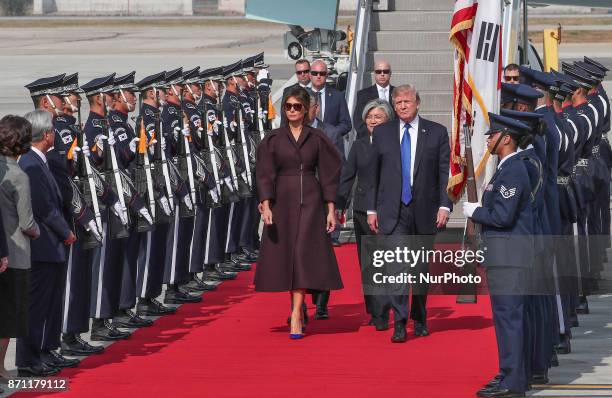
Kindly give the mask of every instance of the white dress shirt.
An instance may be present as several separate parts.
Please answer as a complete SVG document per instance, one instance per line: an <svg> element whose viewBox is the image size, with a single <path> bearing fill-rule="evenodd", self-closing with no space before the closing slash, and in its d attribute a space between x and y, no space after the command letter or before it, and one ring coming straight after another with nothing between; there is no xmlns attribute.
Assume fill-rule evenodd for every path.
<svg viewBox="0 0 612 398"><path fill-rule="evenodd" d="M32 145L31 150L35 153L42 159L44 164L48 167L46 155L41 151L37 148L33 146Z"/></svg>
<svg viewBox="0 0 612 398"><path fill-rule="evenodd" d="M376 84L379 99L381 99L385 100L389 102L390 101L389 96L390 93L389 92L390 87L388 84L387 87L383 87Z"/></svg>

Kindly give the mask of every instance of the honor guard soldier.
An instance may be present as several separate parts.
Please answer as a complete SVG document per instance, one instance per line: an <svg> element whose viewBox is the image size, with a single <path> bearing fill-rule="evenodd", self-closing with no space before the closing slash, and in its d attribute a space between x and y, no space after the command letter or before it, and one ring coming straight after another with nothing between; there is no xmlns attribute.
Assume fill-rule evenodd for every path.
<svg viewBox="0 0 612 398"><path fill-rule="evenodd" d="M189 242L181 242L183 251L182 258L189 268L188 282L182 285L186 292L200 294L205 291L216 290L216 285L204 282L197 274L203 271L204 258L203 253L210 253L210 241L207 237L209 219L212 215L213 208L219 208L222 204L218 187L220 183L218 170L213 172L211 163L204 160L211 154L205 150L208 146L208 136L202 112L204 108L202 87L203 79L200 72L201 68L197 67L183 73L183 91L182 95L183 111L187 122L184 127L189 129L190 139L185 139L185 153L188 148L192 164L192 173L195 186L192 192L195 196L194 209L195 214ZM207 105L214 105L214 101ZM222 258L216 262L222 262ZM214 234L215 230L210 231Z"/></svg>
<svg viewBox="0 0 612 398"><path fill-rule="evenodd" d="M91 154L92 172L101 174L102 178L111 188L114 200L101 199L106 208L101 211L103 236L102 247L93 249L92 264L92 292L91 315L93 319L91 337L95 341L109 341L128 338L131 333L118 330L112 323L112 317L118 312L125 242L128 235L128 212L124 198L124 182L121 175L114 147L117 141L113 131L109 128L108 113L114 100L112 95L115 73L92 80L82 86L90 106L90 113L83 130L88 142L95 143Z"/></svg>
<svg viewBox="0 0 612 398"><path fill-rule="evenodd" d="M165 77L165 71L144 78L136 84L140 93L139 102L140 122L144 131L144 138L147 142L146 161L150 166L150 171L155 198L155 227L153 231L146 232L142 238L138 262L137 290L138 298L137 311L138 315L148 315L155 316L171 314L175 312L174 308L165 306L155 299L161 294L166 253L167 237L170 230L170 224L173 218L174 194L171 185L165 150L166 144L162 133L161 118L161 107L165 100L165 94L162 88Z"/></svg>
<svg viewBox="0 0 612 398"><path fill-rule="evenodd" d="M596 85L596 81L580 70L573 68L570 64L562 63L564 73L575 81L581 87L574 92L572 99L573 107L578 115L586 122L587 129L583 146L576 154L577 159L575 176L581 188L582 204L579 209L577 222L579 237L581 283L581 294L579 303L576 309L577 313L588 314L589 310L587 297L593 290L592 279L601 265L595 249L592 245L596 239L590 237L597 234L597 223L588 224L588 213L595 198L594 174L592 156L592 151L596 142L599 131L594 109L589 106L587 95L589 90Z"/></svg>
<svg viewBox="0 0 612 398"><path fill-rule="evenodd" d="M108 121L116 142L114 149L118 166L124 183L125 201L129 209L131 222L128 231L129 235L127 239L122 241L125 245L122 249L123 254L122 269L122 276L118 309L113 318L113 324L118 327L135 328L151 326L153 321L140 317L132 311L136 304L136 284L140 243L144 231L150 231L153 227L153 220L147 208L134 183L134 170L136 163L137 148L140 140L133 128L129 123L129 113L136 110L136 100L134 80L135 71L122 76L115 76L113 80L113 100L111 110L108 114Z"/></svg>
<svg viewBox="0 0 612 398"><path fill-rule="evenodd" d="M172 71L166 71L164 88L166 104L161 112L163 130L163 134L166 140L166 153L169 172L174 176L170 179L176 181L173 187L175 199L173 212L174 216L171 226L171 231L167 236L164 275L163 281L167 286L164 299L164 304L180 304L197 302L201 301L201 297L193 296L178 287L182 284L187 283L189 279L189 251L190 244L193 231L193 223L195 195L191 195L194 187L193 174L193 166L191 158L187 159L187 149L184 142L191 136L189 127L185 128L184 115L182 108L183 86L183 69L179 68ZM184 170L182 174L179 169Z"/></svg>
<svg viewBox="0 0 612 398"><path fill-rule="evenodd" d="M192 253L190 269L192 273L203 271L203 280L212 283L236 278L236 274L223 269L220 265L225 259L225 246L227 230L228 210L233 202L237 202L239 199L232 175L232 169L228 162L226 142L225 138L227 133L223 125L222 108L220 102L220 83L223 79L223 66L205 70L200 73L200 77L203 87L203 92L200 104L201 112L205 120L205 124L201 142L203 147L201 154L214 177L219 204L216 205L209 201L205 211L199 211L196 216L194 238L199 235L204 245L194 245Z"/></svg>
<svg viewBox="0 0 612 398"><path fill-rule="evenodd" d="M253 185L249 152L249 133L245 122L250 117L251 109L247 98L240 93L245 84L241 60L224 68L223 72L226 88L225 94L222 101L223 107L224 126L229 140L229 148L233 149L234 166L236 170L231 177L238 189L238 193L241 198L239 202L230 204L228 220L228 230L225 248L226 260L222 267L232 271L241 271L251 269L250 262L245 260L244 255L241 250L240 243L241 233L244 229L241 221L246 218L252 221L251 201L247 200L252 197ZM228 162L232 162L228 154ZM227 149L228 143L224 142Z"/></svg>
<svg viewBox="0 0 612 398"><path fill-rule="evenodd" d="M487 249L485 258L488 286L490 291L494 325L497 337L499 357L499 367L503 372L476 394L482 397L524 397L529 384L526 373L525 342L525 294L534 255L533 240L533 218L531 200L531 186L525 164L517 155L518 140L529 133L529 126L513 119L489 113L491 129L487 132L487 146L492 154L497 154L500 160L495 173L489 182L483 194L482 206L477 203L463 203L463 214L482 226L482 236Z"/></svg>

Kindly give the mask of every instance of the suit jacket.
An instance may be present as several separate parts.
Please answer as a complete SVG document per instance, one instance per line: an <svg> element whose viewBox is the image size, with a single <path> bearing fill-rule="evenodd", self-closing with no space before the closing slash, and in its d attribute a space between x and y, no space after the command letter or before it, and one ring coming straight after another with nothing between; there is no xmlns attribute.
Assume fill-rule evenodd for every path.
<svg viewBox="0 0 612 398"><path fill-rule="evenodd" d="M447 194L446 189L448 180L450 148L447 129L439 124L420 117L418 134L413 173L412 202L414 207L416 230L416 234L435 234L437 230L436 226L437 210L442 206L452 209L452 203ZM364 202L368 210L376 210L378 215L379 230L380 234L390 234L398 223L400 213L402 182L401 149L399 134L400 120L396 119L376 127L373 133L372 160L371 165L367 170L372 185L368 191Z"/></svg>
<svg viewBox="0 0 612 398"><path fill-rule="evenodd" d="M326 132L328 136L339 137L333 142L339 150L344 159L344 137L352 130L352 125L348 108L344 94L332 87L327 86L325 89L325 106L323 118L323 121L326 125Z"/></svg>
<svg viewBox="0 0 612 398"><path fill-rule="evenodd" d="M379 98L378 90L376 84L358 91L357 96L355 108L353 115L353 125L357 133L356 138L358 139L365 136L368 136L368 131L364 121L363 122L362 114L366 104L371 101L375 99ZM391 94L395 86L389 85L389 97L391 100Z"/></svg>
<svg viewBox="0 0 612 398"><path fill-rule="evenodd" d="M336 205L338 209L347 209L349 204L352 188L356 177L357 185L354 192L353 205L353 210L364 212L368 210L365 204L365 198L369 188L371 187L371 183L368 179L368 170L370 166L372 151L372 146L369 135L356 140L353 144L350 151L347 162L343 166L340 181L340 185L336 201Z"/></svg>
<svg viewBox="0 0 612 398"><path fill-rule="evenodd" d="M344 157L344 153L343 138L335 128L334 130L331 126L317 118L315 118L316 122L311 123L311 127L316 128L323 131L327 137L331 140L334 145L338 150L343 159Z"/></svg>
<svg viewBox="0 0 612 398"><path fill-rule="evenodd" d="M40 230L39 238L31 242L31 252L32 262L65 262L65 250L63 242L69 235L71 231L62 213L62 197L57 184L48 167L44 162L32 149L31 150L19 158L19 165L28 176L32 195L32 207L34 218L38 225Z"/></svg>

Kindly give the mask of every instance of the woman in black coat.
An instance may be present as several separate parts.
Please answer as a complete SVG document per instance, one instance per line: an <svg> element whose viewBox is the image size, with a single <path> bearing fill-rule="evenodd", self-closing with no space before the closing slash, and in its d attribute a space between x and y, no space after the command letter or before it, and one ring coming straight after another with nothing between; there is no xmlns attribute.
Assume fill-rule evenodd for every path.
<svg viewBox="0 0 612 398"><path fill-rule="evenodd" d="M361 236L372 234L367 222L367 209L362 202L370 184L365 177L367 173L364 171L370 166L370 151L372 143L372 134L375 127L392 119L394 114L390 105L386 100L374 99L365 105L362 116L369 134L355 141L352 146L347 161L343 166L336 203L338 216L349 207L352 189L357 178L357 184L353 199L353 221L359 259L361 261ZM370 314L371 296L364 294L364 299L367 313ZM374 324L370 320L370 325Z"/></svg>
<svg viewBox="0 0 612 398"><path fill-rule="evenodd" d="M306 126L305 119L310 103L309 95L302 87L290 89L283 103L283 110L287 117L288 125L272 131L259 145L257 151L257 187L264 227L255 277L255 290L271 292L290 291L292 296L291 338L302 338L302 305L306 290L335 290L343 287L329 234L336 228L336 220L334 211L341 166L341 155L323 131Z"/></svg>

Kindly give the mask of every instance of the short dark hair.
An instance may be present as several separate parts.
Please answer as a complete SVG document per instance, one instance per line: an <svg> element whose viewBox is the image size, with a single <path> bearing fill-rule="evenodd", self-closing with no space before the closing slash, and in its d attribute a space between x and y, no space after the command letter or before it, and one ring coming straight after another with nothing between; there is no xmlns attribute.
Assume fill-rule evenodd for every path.
<svg viewBox="0 0 612 398"><path fill-rule="evenodd" d="M518 71L520 70L519 65L518 65L514 63L510 63L504 68L504 72L511 71Z"/></svg>
<svg viewBox="0 0 612 398"><path fill-rule="evenodd" d="M28 120L20 116L10 115L5 115L0 121L0 154L7 156L18 156L28 152L31 146L32 132L32 125Z"/></svg>
<svg viewBox="0 0 612 398"><path fill-rule="evenodd" d="M300 59L295 62L295 66L296 66L300 64L308 64L308 66L310 66L310 62L306 59Z"/></svg>
<svg viewBox="0 0 612 398"><path fill-rule="evenodd" d="M297 87L293 87L288 90L286 95L283 101L282 108L283 106L283 113L285 104L290 97L297 99L299 103L301 103L304 108L306 112L305 115L308 113L310 106L310 95L306 89L299 86ZM307 122L306 117L304 117L304 124L308 123Z"/></svg>

